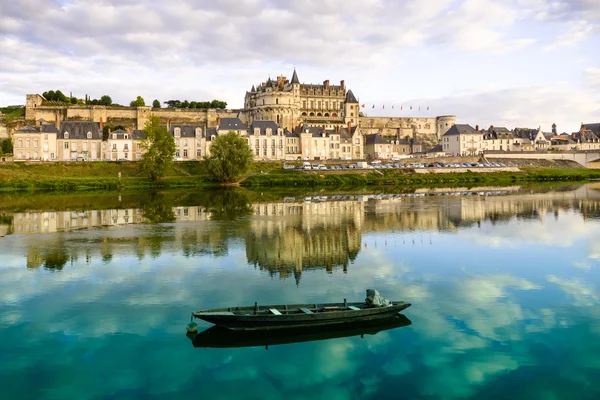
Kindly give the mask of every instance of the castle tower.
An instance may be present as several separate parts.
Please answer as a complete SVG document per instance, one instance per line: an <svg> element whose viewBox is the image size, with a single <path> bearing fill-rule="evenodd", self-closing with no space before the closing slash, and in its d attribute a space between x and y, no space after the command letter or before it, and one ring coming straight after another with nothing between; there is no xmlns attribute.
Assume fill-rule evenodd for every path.
<svg viewBox="0 0 600 400"><path fill-rule="evenodd" d="M359 104L356 98L351 90L348 90L345 97L344 106L344 121L347 125L349 123L353 126L358 125L359 117Z"/></svg>

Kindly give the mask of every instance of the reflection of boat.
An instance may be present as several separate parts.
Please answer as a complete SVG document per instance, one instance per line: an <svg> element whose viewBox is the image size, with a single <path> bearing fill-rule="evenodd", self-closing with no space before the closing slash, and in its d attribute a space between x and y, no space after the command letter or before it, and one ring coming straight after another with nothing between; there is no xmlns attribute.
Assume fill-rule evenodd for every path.
<svg viewBox="0 0 600 400"><path fill-rule="evenodd" d="M247 347L277 345L331 339L369 334L374 335L382 331L410 325L411 321L405 315L399 314L395 316L388 316L371 320L323 326L316 326L287 329L283 330L249 331L236 331L218 326L214 326L199 333L192 332L186 334L190 338L194 347L211 347L216 348Z"/></svg>
<svg viewBox="0 0 600 400"><path fill-rule="evenodd" d="M192 312L192 317L198 318L232 330L273 329L289 328L346 323L353 321L364 321L394 315L412 305L402 301L390 301L381 297L377 291L369 289L364 303L347 303L344 298L344 303L318 304L271 305L259 307L255 302L255 306L224 308Z"/></svg>

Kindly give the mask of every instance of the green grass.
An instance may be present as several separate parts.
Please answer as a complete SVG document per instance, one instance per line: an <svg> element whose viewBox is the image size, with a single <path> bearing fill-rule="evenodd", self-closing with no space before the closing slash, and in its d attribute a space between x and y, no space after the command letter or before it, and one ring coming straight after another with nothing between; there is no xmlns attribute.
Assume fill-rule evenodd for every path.
<svg viewBox="0 0 600 400"><path fill-rule="evenodd" d="M600 178L600 170L586 169L554 168L522 168L520 172L501 172L485 173L475 172L431 174L421 174L400 170L385 170L380 174L364 172L360 173L330 174L307 173L295 171L282 171L277 173L263 174L250 177L241 184L250 188L269 187L320 187L340 189L347 188L357 188L365 186L381 186L385 185L398 186L413 186L418 185L425 186L436 185L511 184L517 182L543 182L547 181L578 182Z"/></svg>
<svg viewBox="0 0 600 400"><path fill-rule="evenodd" d="M20 118L24 118L25 116L25 111L26 111L25 107L20 107L16 108L12 107L6 107L4 108L0 108L0 112L6 116L6 117L11 119Z"/></svg>

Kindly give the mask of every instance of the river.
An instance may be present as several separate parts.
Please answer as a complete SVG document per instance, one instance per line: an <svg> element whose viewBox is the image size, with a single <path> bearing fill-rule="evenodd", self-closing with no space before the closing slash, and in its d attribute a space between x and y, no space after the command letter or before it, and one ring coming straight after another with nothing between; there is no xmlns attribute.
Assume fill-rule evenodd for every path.
<svg viewBox="0 0 600 400"><path fill-rule="evenodd" d="M403 193L324 193L283 196L237 191L191 193L179 192L57 196L0 196L0 389L2 399L176 399L191 398L280 399L600 399L600 291L600 184L567 186L424 189ZM363 301L368 288L377 289L384 297L412 302L399 326L319 337L312 341L244 347L244 337L231 339L229 347L213 348L185 333L191 311L239 305ZM201 332L212 325L197 320Z"/></svg>

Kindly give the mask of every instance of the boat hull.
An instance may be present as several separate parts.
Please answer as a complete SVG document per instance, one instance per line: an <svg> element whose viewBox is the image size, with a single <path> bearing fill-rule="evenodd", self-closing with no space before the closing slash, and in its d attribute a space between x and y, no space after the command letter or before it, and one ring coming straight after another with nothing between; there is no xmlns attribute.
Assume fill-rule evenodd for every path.
<svg viewBox="0 0 600 400"><path fill-rule="evenodd" d="M186 335L192 340L193 347L208 348L231 348L282 345L303 342L316 341L363 335L374 335L382 331L393 329L410 325L411 321L401 313L394 316L387 316L367 321L355 321L344 324L336 324L329 326L312 326L289 329L260 331L256 330L246 331L232 330L218 326L214 326L199 333L192 332Z"/></svg>
<svg viewBox="0 0 600 400"><path fill-rule="evenodd" d="M285 329L292 328L352 323L363 321L368 321L395 315L410 306L410 303L400 302L393 302L391 306L384 307L362 308L357 310L347 309L340 311L329 312L299 313L279 315L260 313L254 314L251 307L234 308L233 312L228 309L209 310L209 311L192 313L192 316L231 330ZM290 305L289 309L299 309L306 305ZM284 306L262 306L263 309L275 308ZM351 303L347 306L355 304L362 307L365 303ZM324 307L333 305L324 305Z"/></svg>

